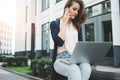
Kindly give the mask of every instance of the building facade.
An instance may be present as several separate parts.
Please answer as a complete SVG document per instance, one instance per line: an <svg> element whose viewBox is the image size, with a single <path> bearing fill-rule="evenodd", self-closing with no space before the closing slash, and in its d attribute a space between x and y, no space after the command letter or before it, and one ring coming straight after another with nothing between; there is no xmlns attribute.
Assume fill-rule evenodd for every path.
<svg viewBox="0 0 120 80"><path fill-rule="evenodd" d="M16 3L16 24L15 37L16 35L15 40L15 55L26 56L32 56L30 55L35 56L31 54L33 54L33 53L35 41L34 40L34 35L33 35L35 32L35 20L36 16L35 11L35 7L36 3L34 2L37 0L32 1L28 0L17 0Z"/></svg>
<svg viewBox="0 0 120 80"><path fill-rule="evenodd" d="M14 53L13 50L13 30L12 26L9 26L9 25L5 23L0 21L0 55L12 55Z"/></svg>
<svg viewBox="0 0 120 80"><path fill-rule="evenodd" d="M63 8L66 1L67 0L36 0L32 1L26 0L21 0L17 1L17 12L16 39L16 54L19 55L21 54L34 57L37 58L48 55L48 56L52 56L54 45L54 44L51 37L50 26L50 22L57 19L61 17L63 13ZM82 32L83 36L83 40L86 41L104 42L105 41L113 42L113 46L108 53L106 57L106 58L110 58L114 59L114 64L115 66L119 66L120 65L120 61L118 60L120 56L120 36L119 38L120 30L120 22L120 1L118 0L84 0L86 9L88 16L86 21L85 24L83 24Z"/></svg>

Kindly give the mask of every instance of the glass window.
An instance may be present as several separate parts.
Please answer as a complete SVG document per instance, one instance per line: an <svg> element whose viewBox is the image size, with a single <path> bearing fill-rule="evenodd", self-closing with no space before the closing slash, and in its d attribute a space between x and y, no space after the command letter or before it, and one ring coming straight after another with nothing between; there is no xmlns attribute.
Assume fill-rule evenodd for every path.
<svg viewBox="0 0 120 80"><path fill-rule="evenodd" d="M106 1L101 3L100 3L86 8L88 18L89 17L96 16L101 14L106 13L111 11L111 6L110 1Z"/></svg>
<svg viewBox="0 0 120 80"><path fill-rule="evenodd" d="M93 23L91 24L86 24L85 27L85 37L86 41L94 41L94 24Z"/></svg>
<svg viewBox="0 0 120 80"><path fill-rule="evenodd" d="M90 17L92 16L92 7L88 7L87 10L87 16Z"/></svg>
<svg viewBox="0 0 120 80"><path fill-rule="evenodd" d="M47 51L45 52L49 53L50 41L49 37L50 39L50 33L49 22L42 25L42 50Z"/></svg>
<svg viewBox="0 0 120 80"><path fill-rule="evenodd" d="M45 9L49 8L49 0L42 0L42 11L47 10Z"/></svg>
<svg viewBox="0 0 120 80"><path fill-rule="evenodd" d="M107 2L102 3L102 9L103 13L110 12L111 10L111 8L110 1L105 1Z"/></svg>
<svg viewBox="0 0 120 80"><path fill-rule="evenodd" d="M56 3L61 1L63 0L56 0Z"/></svg>

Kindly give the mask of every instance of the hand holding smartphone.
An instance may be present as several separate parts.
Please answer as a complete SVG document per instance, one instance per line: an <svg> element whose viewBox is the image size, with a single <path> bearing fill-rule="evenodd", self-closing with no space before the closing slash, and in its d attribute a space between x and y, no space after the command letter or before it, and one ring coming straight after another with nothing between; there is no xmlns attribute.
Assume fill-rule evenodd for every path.
<svg viewBox="0 0 120 80"><path fill-rule="evenodd" d="M66 8L65 10L65 14L67 17L71 17L70 16L69 8Z"/></svg>
<svg viewBox="0 0 120 80"><path fill-rule="evenodd" d="M70 18L70 13L69 8L66 8L64 14L63 19L62 19L65 24L67 24Z"/></svg>
<svg viewBox="0 0 120 80"><path fill-rule="evenodd" d="M61 23L60 32L59 30L58 36L63 40L65 40L66 27L70 17L69 14L69 8L66 8L63 16L61 20L62 20Z"/></svg>

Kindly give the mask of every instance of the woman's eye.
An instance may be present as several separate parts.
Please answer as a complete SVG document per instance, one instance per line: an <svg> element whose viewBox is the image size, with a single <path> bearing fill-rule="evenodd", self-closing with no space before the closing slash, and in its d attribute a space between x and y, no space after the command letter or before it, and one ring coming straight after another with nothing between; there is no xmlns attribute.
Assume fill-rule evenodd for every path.
<svg viewBox="0 0 120 80"><path fill-rule="evenodd" d="M73 8L73 10L78 12L80 11L76 8Z"/></svg>
<svg viewBox="0 0 120 80"><path fill-rule="evenodd" d="M73 10L76 10L78 8L73 8Z"/></svg>
<svg viewBox="0 0 120 80"><path fill-rule="evenodd" d="M73 8L74 11L80 11L76 8Z"/></svg>

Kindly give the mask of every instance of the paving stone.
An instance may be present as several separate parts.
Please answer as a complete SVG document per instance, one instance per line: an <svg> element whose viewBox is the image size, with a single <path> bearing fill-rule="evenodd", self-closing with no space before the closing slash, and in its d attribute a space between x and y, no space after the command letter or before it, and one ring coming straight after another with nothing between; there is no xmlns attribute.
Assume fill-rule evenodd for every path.
<svg viewBox="0 0 120 80"><path fill-rule="evenodd" d="M9 70L5 68L0 66L0 80L44 80L42 79L28 75L17 72Z"/></svg>
<svg viewBox="0 0 120 80"><path fill-rule="evenodd" d="M22 77L12 73L4 70L0 69L0 80L29 80L27 79Z"/></svg>

